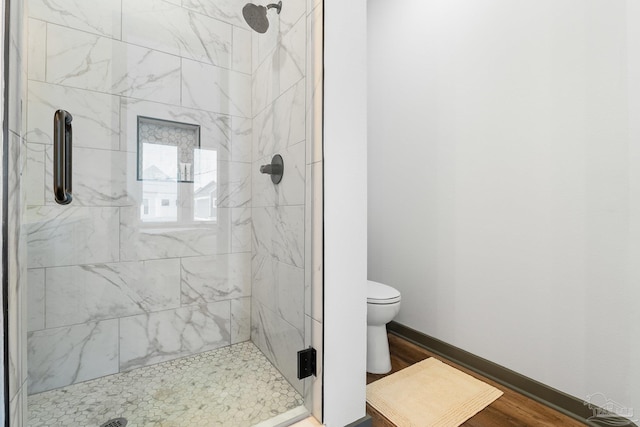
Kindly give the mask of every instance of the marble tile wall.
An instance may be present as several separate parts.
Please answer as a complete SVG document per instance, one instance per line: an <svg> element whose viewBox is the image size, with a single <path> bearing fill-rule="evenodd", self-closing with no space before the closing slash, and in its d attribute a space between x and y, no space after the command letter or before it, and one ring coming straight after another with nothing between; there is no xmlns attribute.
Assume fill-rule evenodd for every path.
<svg viewBox="0 0 640 427"><path fill-rule="evenodd" d="M82 2L74 0L28 0L28 21L26 127L24 142L26 206L24 220L29 311L24 323L28 331L28 393L35 393L106 375L238 343L250 339L252 237L251 200L252 134L252 35L239 14L244 3L237 1L170 1L160 0ZM137 116L200 125L201 150L215 151L217 161L216 184L216 221L193 221L193 183L169 184L178 219L166 222L142 222L141 207L147 182L137 180ZM74 201L68 206L56 205L51 195L52 167L52 117L59 107L73 114Z"/></svg>
<svg viewBox="0 0 640 427"><path fill-rule="evenodd" d="M253 34L252 112L253 116L252 218L253 226L251 339L305 398L306 407L318 420L322 419L322 138L321 130L322 124L322 8L321 1L284 3L280 17L272 20L270 29L263 35ZM309 346L316 348L320 363L317 377L302 381L297 379L296 352ZM286 171L280 184L274 185L269 178L259 173L259 165L269 163L273 154L282 154Z"/></svg>
<svg viewBox="0 0 640 427"><path fill-rule="evenodd" d="M26 171L22 180L26 195L23 231L27 253L28 314L23 323L28 330L29 388L30 394L251 339L304 396L309 410L321 421L321 365L318 377L304 381L296 380L295 352L312 344L322 354L322 1L296 0L284 4L281 15L270 16L271 30L262 35L249 31L240 14L244 3L237 0L162 0L81 2L76 0L28 0L27 67L24 71L26 119L22 145ZM217 221L213 223L141 224L142 183L136 180L137 115L201 125L201 148L217 152ZM74 115L74 200L71 206L58 207L51 198L52 115L60 107ZM285 179L277 187L257 169L278 152L285 158ZM176 192L189 194L189 184L175 184ZM178 206L183 217L190 203L182 201Z"/></svg>
<svg viewBox="0 0 640 427"><path fill-rule="evenodd" d="M27 367L26 356L27 341L26 318L27 291L26 252L23 216L26 205L26 189L22 179L26 165L25 119L24 108L26 104L26 75L25 38L24 5L21 0L10 0L9 35L9 118L8 125L9 135L6 154L8 158L7 183L7 198L8 208L6 216L8 261L7 269L8 295L8 305L9 309L7 321L9 348L8 363L10 412L7 417L11 425L21 426L26 414Z"/></svg>

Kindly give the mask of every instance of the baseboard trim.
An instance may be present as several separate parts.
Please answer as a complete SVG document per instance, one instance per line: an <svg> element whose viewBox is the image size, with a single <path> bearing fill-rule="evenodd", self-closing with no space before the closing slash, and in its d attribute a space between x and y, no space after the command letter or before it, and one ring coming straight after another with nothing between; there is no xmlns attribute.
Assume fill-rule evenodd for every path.
<svg viewBox="0 0 640 427"><path fill-rule="evenodd" d="M514 390L526 396L590 426L598 427L614 425L618 426L639 427L634 423L622 417L600 417L594 418L594 405L588 405L579 399L497 364L396 322L390 322L387 326L388 331L396 335L464 367ZM598 408L602 414L607 413L604 409Z"/></svg>
<svg viewBox="0 0 640 427"><path fill-rule="evenodd" d="M373 426L372 422L372 418L368 415L366 415L366 416L345 426L346 427L371 427Z"/></svg>

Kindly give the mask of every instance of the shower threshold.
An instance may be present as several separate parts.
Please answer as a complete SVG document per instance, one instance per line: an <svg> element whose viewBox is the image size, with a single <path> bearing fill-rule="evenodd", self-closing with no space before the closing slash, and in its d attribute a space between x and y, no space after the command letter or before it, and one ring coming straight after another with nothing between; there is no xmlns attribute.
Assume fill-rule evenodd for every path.
<svg viewBox="0 0 640 427"><path fill-rule="evenodd" d="M283 414L302 410L303 399L254 344L249 341L216 350L100 378L62 388L35 394L28 397L28 427L44 427L61 425L99 427L110 419L125 418L128 422L127 427L208 427L212 426L247 427L259 424Z"/></svg>

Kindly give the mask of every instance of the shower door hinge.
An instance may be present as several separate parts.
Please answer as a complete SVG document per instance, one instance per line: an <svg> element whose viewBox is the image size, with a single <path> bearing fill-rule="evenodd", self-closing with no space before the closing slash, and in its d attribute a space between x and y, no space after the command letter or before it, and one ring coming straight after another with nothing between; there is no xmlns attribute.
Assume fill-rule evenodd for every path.
<svg viewBox="0 0 640 427"><path fill-rule="evenodd" d="M297 352L298 358L298 379L303 379L308 377L312 375L316 376L316 350L311 347Z"/></svg>

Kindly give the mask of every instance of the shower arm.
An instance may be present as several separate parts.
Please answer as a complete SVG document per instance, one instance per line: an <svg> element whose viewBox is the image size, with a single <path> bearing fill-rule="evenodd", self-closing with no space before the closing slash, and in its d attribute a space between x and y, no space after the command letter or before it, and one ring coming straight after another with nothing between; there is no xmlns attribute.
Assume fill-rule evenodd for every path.
<svg viewBox="0 0 640 427"><path fill-rule="evenodd" d="M267 12L270 9L274 8L277 9L277 13L280 14L282 6L282 1L280 1L280 2L267 5L266 8Z"/></svg>

